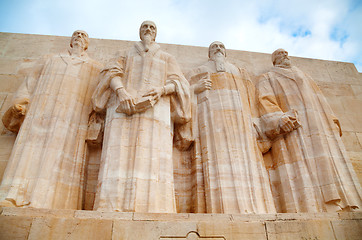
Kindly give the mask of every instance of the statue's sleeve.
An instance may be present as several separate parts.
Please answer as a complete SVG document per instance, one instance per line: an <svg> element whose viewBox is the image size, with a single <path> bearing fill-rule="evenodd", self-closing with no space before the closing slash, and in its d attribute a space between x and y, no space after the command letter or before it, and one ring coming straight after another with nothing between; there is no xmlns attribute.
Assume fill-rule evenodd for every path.
<svg viewBox="0 0 362 240"><path fill-rule="evenodd" d="M184 150L190 146L193 141L192 132L192 125L190 121L191 117L191 100L190 87L189 83L184 76L181 71L174 57L170 56L168 61L167 70L167 79L166 83L173 83L175 86L175 93L170 96L171 108L171 116L173 121L175 125L174 132L174 138L175 144L179 149Z"/></svg>
<svg viewBox="0 0 362 240"><path fill-rule="evenodd" d="M169 83L173 83L176 88L175 94L171 95L171 115L174 122L179 124L183 124L189 122L191 118L191 100L190 87L189 83L183 75L174 57L171 56L168 61L167 76L167 80L166 84Z"/></svg>
<svg viewBox="0 0 362 240"><path fill-rule="evenodd" d="M99 75L99 83L96 88L92 96L92 101L93 109L97 112L102 112L105 108L108 101L111 95L112 91L111 86L111 82L113 78L119 77L120 80L123 76L125 65L125 57L121 56L116 59L112 60L111 60L109 64L102 70L101 71ZM122 84L121 81L119 81L120 86Z"/></svg>
<svg viewBox="0 0 362 240"><path fill-rule="evenodd" d="M9 108L2 117L2 121L5 127L9 130L16 133L18 132L24 120L26 113L28 109L29 102L31 102L31 98L39 78L43 69L47 64L50 59L46 62L46 58L43 58L38 61L35 64L32 68L30 74L28 74L18 89L13 98L11 106Z"/></svg>
<svg viewBox="0 0 362 240"><path fill-rule="evenodd" d="M279 126L280 119L282 118L284 114L278 104L272 87L270 83L270 77L268 74L264 74L259 80L257 87L257 92L258 108L261 119L261 123L264 133L270 138L274 138L280 134L281 130Z"/></svg>

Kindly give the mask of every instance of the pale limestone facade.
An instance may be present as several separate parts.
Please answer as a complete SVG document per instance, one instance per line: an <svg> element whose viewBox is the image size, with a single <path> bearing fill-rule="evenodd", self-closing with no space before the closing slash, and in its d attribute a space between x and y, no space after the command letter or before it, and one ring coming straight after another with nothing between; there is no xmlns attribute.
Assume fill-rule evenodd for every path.
<svg viewBox="0 0 362 240"><path fill-rule="evenodd" d="M358 231L361 227L360 215L356 214L346 215L335 214L329 215L305 215L299 220L291 222L276 218L289 215L271 215L259 216L261 220L250 220L251 216L240 215L218 215L214 217L207 215L205 219L201 215L186 214L174 215L162 215L160 224L158 215L142 216L137 220L137 214L129 214L128 218L122 219L125 215L113 215L106 220L98 216L88 216L86 221L94 222L97 227L106 229L113 225L113 229L104 230L114 239L121 235L124 239L172 239L172 237L186 237L183 239L197 239L191 231L195 231L204 239L208 237L224 239L240 239L241 235L236 234L253 234L256 240L260 236L278 239L286 234L295 233L295 237L299 237L327 239L341 239L345 238L356 239L359 235ZM336 116L340 121L343 133L342 139L359 180L362 181L362 116L360 110L362 103L362 74L358 73L353 64L338 62L292 57L293 64L312 77L317 83L326 97ZM0 101L0 116L9 108L13 95L39 59L45 55L63 52L69 43L69 37L64 37L0 33ZM51 230L60 233L59 238L64 234L61 229L76 222L81 222L75 214L87 214L87 212L70 211L68 216L63 216L67 211L45 213L41 210L29 213L25 210L18 209L16 213L10 214L6 212L11 210L4 209L1 218L6 217L7 221L2 221L1 229L9 229L9 224L17 227L14 231L23 236L27 236L30 230L29 240L48 232L39 232L36 227L41 229L41 223L55 226ZM177 213L195 212L194 198L198 193L198 178L194 179L191 175L197 171L197 167L191 164L191 153L174 150L173 155ZM207 60L208 48L164 44L160 44L162 50L173 55L180 66L184 74L201 65ZM256 76L266 73L272 66L269 54L256 53L232 50L228 50L228 61L238 67L247 69L251 75L253 81ZM96 39L92 39L88 51L89 56L97 61L104 63L113 57L116 52L129 49L135 43L126 41ZM95 195L100 161L100 148L91 148L88 153L87 176L84 209L92 209ZM173 226L169 221L194 218L194 222L184 223L185 231L178 230L171 234L158 233L153 237L124 237L128 235L123 228L125 221L129 220L126 224L135 225L129 229L145 228L150 230L163 228L168 228ZM2 177L14 143L16 135L5 129L1 122L0 151L0 177ZM303 225L314 226L317 221L323 230L302 231ZM265 160L267 168L272 166L270 159L266 155ZM145 226L143 220L153 220ZM348 228L358 229L349 233ZM122 218L121 222L115 222L116 218ZM85 228L79 234L89 231ZM114 231L115 227L119 226L119 231ZM278 184L271 179L272 185ZM232 231L236 227L241 231ZM289 217L298 219L297 215ZM39 216L50 218L45 220ZM216 224L221 220L224 224ZM240 222L236 219L245 218ZM347 217L350 224L346 225ZM270 223L269 217L273 218ZM47 238L44 234L43 239Z"/></svg>

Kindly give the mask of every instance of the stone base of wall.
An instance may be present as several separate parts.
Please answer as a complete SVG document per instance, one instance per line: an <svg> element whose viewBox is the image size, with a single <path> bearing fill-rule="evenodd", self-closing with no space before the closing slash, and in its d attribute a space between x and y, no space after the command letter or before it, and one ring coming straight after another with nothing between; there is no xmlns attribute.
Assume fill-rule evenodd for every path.
<svg viewBox="0 0 362 240"><path fill-rule="evenodd" d="M98 240L102 239L151 240L159 239L166 240L176 240L185 239L190 240L203 239L217 240L264 239L268 240L277 239L309 240L334 239L362 239L362 212L346 213L323 213L315 214L311 213L295 214L182 214L153 214L86 211L15 208L2 208L0 218L0 239L75 239Z"/></svg>

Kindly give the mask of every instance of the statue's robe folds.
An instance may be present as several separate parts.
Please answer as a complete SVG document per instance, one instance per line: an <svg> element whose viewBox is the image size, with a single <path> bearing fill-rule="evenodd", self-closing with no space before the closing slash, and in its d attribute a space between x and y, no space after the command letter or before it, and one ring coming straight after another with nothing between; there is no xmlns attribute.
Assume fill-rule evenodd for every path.
<svg viewBox="0 0 362 240"><path fill-rule="evenodd" d="M101 73L101 81L93 96L93 102L95 110L100 111L106 108L106 119L100 170L94 209L101 211L139 212L168 213L176 213L174 185L172 151L173 145L173 135L191 118L190 95L189 84L183 75L174 57L161 50L158 44L153 43L147 53L144 49L142 43L138 41L124 57L120 56L117 60ZM169 82L175 85L176 92L170 95L162 96L154 106L143 112L130 115L116 112L119 102L115 93L110 87L111 79L117 76L122 76L122 84L129 94L138 99L149 90L154 87L163 87Z"/></svg>
<svg viewBox="0 0 362 240"><path fill-rule="evenodd" d="M268 176L261 153L258 148L252 119L252 101L255 96L254 87L247 72L226 62L226 72L216 72L215 61L208 61L207 63L196 69L191 73L189 78L193 86L206 72L212 81L212 89L200 93L195 96L196 111L193 117L193 127L196 131L194 135L195 139L194 160L196 164L202 166L194 166L196 170L197 184L205 186L203 191L202 186L197 188L196 212L219 213L274 213L275 209ZM200 180L203 174L203 181Z"/></svg>
<svg viewBox="0 0 362 240"><path fill-rule="evenodd" d="M259 108L266 135L273 141L271 151L273 162L273 167L270 175L275 175L276 189L275 197L278 201L278 212L329 212L361 208L361 188L342 141L339 135L339 130L336 124L337 120L321 91L313 80L296 67L288 68L273 67L271 71L262 76L258 84L258 90ZM301 127L285 134L279 126L280 118L289 112L295 112Z"/></svg>
<svg viewBox="0 0 362 240"><path fill-rule="evenodd" d="M1 204L22 207L57 209L82 209L83 178L86 152L86 145L85 141L89 115L92 109L91 96L97 85L98 76L101 68L100 64L91 59L85 54L78 58L65 53L46 58L40 65L40 71L27 77L15 95L14 104L28 102L26 115L17 137L1 184L0 191ZM17 116L13 116L10 108L3 119L5 126L14 131L13 126L17 126Z"/></svg>

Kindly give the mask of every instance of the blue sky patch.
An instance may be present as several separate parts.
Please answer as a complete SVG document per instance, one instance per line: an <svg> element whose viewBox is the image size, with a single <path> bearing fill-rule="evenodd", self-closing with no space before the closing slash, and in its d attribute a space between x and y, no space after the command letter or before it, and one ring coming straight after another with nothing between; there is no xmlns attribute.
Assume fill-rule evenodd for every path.
<svg viewBox="0 0 362 240"><path fill-rule="evenodd" d="M334 28L331 33L330 36L330 38L334 41L336 41L340 43L340 47L343 47L344 43L346 42L349 37L349 34L345 31L341 29L337 28Z"/></svg>
<svg viewBox="0 0 362 240"><path fill-rule="evenodd" d="M302 27L299 28L291 34L294 37L306 37L312 35L311 31L308 29L306 29Z"/></svg>

